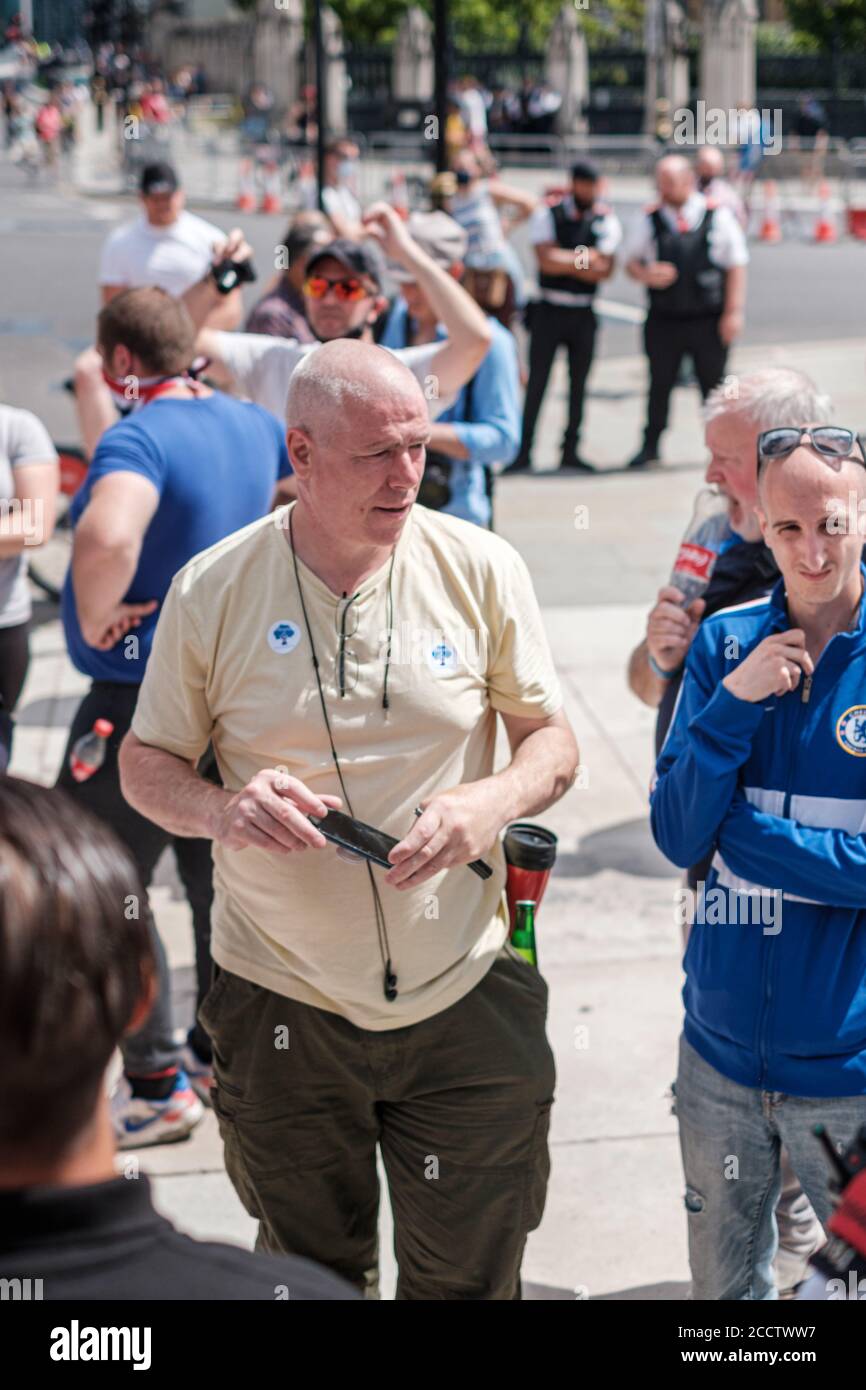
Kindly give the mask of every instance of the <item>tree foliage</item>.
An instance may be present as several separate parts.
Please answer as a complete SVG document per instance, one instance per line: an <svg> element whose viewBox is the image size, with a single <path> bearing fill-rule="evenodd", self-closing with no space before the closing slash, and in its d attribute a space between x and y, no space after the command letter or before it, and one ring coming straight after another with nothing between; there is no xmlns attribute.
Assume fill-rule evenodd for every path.
<svg viewBox="0 0 866 1390"><path fill-rule="evenodd" d="M789 21L795 30L814 39L820 49L831 50L835 37L842 52L849 52L863 48L866 43L866 0L786 0L786 10Z"/></svg>
<svg viewBox="0 0 866 1390"><path fill-rule="evenodd" d="M514 47L524 38L532 48L542 48L557 14L569 0L450 0L450 23L453 43L461 49ZM433 17L433 0L328 0L342 22L346 41L360 45L392 43L404 15L413 2ZM625 39L642 33L644 0L589 0L585 7L577 6L577 13L589 41ZM255 10L256 0L232 0L236 8L249 12ZM306 0L308 23L312 12L312 0Z"/></svg>

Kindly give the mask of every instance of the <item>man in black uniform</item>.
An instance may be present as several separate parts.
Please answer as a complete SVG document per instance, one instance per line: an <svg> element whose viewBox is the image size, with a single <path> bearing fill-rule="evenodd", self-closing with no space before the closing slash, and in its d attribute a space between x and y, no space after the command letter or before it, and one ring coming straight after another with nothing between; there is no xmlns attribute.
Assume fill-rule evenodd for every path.
<svg viewBox="0 0 866 1390"><path fill-rule="evenodd" d="M598 201L598 171L589 162L578 162L571 169L571 193L553 204L543 203L533 215L529 230L539 268L539 294L528 316L530 331L529 368L520 452L515 462L502 472L530 471L533 436L553 361L560 345L567 347L570 379L569 416L563 442L561 468L595 471L576 454L583 413L584 388L593 356L596 328L593 298L598 284L612 275L615 251L623 235L619 221L607 206Z"/></svg>
<svg viewBox="0 0 866 1390"><path fill-rule="evenodd" d="M693 170L683 156L666 156L659 161L655 172L660 201L640 218L626 246L626 270L631 277L649 288L649 310L644 329L644 341L650 369L650 391L643 445L627 466L635 468L658 462L660 437L666 427L670 397L684 354L692 358L703 399L724 377L729 346L742 331L748 252L743 231L729 207L715 205L697 190Z"/></svg>

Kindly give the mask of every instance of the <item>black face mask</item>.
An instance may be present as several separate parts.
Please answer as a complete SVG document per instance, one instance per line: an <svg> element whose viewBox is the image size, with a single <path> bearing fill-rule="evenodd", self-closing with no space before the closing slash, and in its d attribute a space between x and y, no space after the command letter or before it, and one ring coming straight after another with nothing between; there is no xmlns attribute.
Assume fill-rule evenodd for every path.
<svg viewBox="0 0 866 1390"><path fill-rule="evenodd" d="M708 186L712 182L712 178L708 176L700 176L698 179L698 188L701 192L705 191Z"/></svg>
<svg viewBox="0 0 866 1390"><path fill-rule="evenodd" d="M367 326L366 322L352 330L336 335L340 339L360 339ZM310 325L311 331L320 343L334 341L334 338L323 338L316 330L311 323Z"/></svg>
<svg viewBox="0 0 866 1390"><path fill-rule="evenodd" d="M575 204L578 210L585 213L593 207L594 203L594 199L580 199L573 195Z"/></svg>

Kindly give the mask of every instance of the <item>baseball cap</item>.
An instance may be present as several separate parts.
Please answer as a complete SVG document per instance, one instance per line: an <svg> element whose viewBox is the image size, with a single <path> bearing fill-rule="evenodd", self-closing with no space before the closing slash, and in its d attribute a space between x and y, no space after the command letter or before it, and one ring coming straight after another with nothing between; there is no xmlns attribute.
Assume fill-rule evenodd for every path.
<svg viewBox="0 0 866 1390"><path fill-rule="evenodd" d="M598 168L595 164L588 160L578 160L571 167L571 180L583 180L597 182L600 176Z"/></svg>
<svg viewBox="0 0 866 1390"><path fill-rule="evenodd" d="M173 166L166 162L155 162L148 164L143 168L140 183L140 191L143 196L162 193L174 193L179 187L179 181Z"/></svg>
<svg viewBox="0 0 866 1390"><path fill-rule="evenodd" d="M380 290L386 277L384 258L374 242L356 242L346 238L337 238L326 244L315 249L306 264L306 274L311 274L314 265L326 258L333 258L357 275L362 275L371 279Z"/></svg>
<svg viewBox="0 0 866 1390"><path fill-rule="evenodd" d="M421 248L438 266L445 269L465 259L468 241L468 234L455 220L443 211L422 212L416 211L411 214L407 223L407 230ZM397 283L411 282L414 278L413 274L395 263L388 262L388 272Z"/></svg>

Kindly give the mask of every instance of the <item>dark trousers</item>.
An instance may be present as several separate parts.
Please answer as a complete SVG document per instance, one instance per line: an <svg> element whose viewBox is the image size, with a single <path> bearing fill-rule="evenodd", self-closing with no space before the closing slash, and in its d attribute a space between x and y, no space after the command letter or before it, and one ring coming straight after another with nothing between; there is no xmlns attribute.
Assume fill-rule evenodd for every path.
<svg viewBox="0 0 866 1390"><path fill-rule="evenodd" d="M198 1006L210 987L212 968L210 953L210 915L213 896L211 846L210 840L176 837L138 813L125 800L121 792L117 760L118 748L133 719L139 686L96 681L85 696L73 720L57 784L76 801L108 824L127 848L138 869L143 889L147 890L158 860L167 844L173 845L179 874L191 908L194 925ZM147 923L157 969L157 993L154 1006L140 1031L122 1041L125 1070L130 1077L149 1075L178 1064L178 1049L175 1043L169 971L164 948L150 911L146 891L139 911ZM102 716L114 724L103 765L86 782L76 783L69 770L69 755L74 742ZM188 1038L202 1059L210 1060L210 1041L198 1020ZM220 782L214 765L198 769L212 781Z"/></svg>
<svg viewBox="0 0 866 1390"><path fill-rule="evenodd" d="M0 774L6 771L11 755L14 727L12 715L25 681L29 664L29 646L30 622L25 622L0 629Z"/></svg>
<svg viewBox="0 0 866 1390"><path fill-rule="evenodd" d="M0 628L0 693L3 708L11 715L20 696L26 677L29 664L29 647L30 625L29 621L12 626Z"/></svg>
<svg viewBox="0 0 866 1390"><path fill-rule="evenodd" d="M576 455L582 421L585 386L593 356L596 331L596 317L591 307L571 308L541 301L532 306L530 322L529 374L524 405L522 438L519 456L521 462L530 461L537 420L557 350L561 345L567 349L570 381L568 420L562 447L562 463L567 466Z"/></svg>
<svg viewBox="0 0 866 1390"><path fill-rule="evenodd" d="M508 945L479 984L449 1008L414 1025L383 1031L362 1030L341 1016L292 1000L216 967L213 987L200 1010L213 1043L216 1086L213 1101L224 1143L226 1168L245 1209L259 1221L258 1250L301 1255L324 1264L374 1298L378 1289L377 1219L380 1202L375 1150L380 1147L392 1204L399 1275L398 1300L508 1300L521 1298L520 1269L526 1237L541 1222L549 1172L547 1136L555 1081L554 1061L545 1031L548 990L543 978Z"/></svg>
<svg viewBox="0 0 866 1390"><path fill-rule="evenodd" d="M644 328L644 342L650 370L650 386L644 446L654 452L667 425L670 396L676 382L682 360L687 355L692 357L703 400L722 379L725 373L728 350L719 337L719 315L709 315L688 319L666 318L649 313Z"/></svg>

